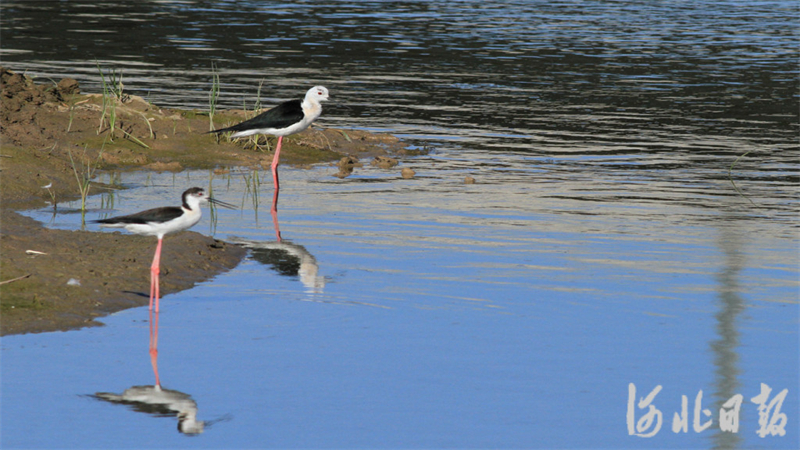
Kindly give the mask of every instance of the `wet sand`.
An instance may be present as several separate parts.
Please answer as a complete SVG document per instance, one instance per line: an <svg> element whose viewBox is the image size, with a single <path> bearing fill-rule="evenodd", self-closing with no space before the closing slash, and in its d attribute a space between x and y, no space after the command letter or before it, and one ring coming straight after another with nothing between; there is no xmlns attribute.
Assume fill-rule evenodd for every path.
<svg viewBox="0 0 800 450"><path fill-rule="evenodd" d="M0 335L63 330L100 324L94 319L122 309L145 305L149 302L149 268L156 239L127 233L51 230L15 211L47 206L54 195L58 203L80 198L74 167L82 174L88 165L100 171L150 170L179 172L185 169L269 168L275 139L229 141L206 133L211 126L207 112L166 109L150 104L138 97L123 95L104 107L101 94L83 94L75 80L35 80L0 67L0 102L0 331ZM235 267L245 255L247 250L192 231L186 231L165 237L161 279L161 295L178 292ZM403 143L394 136L359 131L313 128L284 139L280 163L299 166L331 162L353 157L360 159L387 155L404 156ZM214 128L220 128L253 116L253 111L225 111L214 116ZM97 194L110 187L92 182L90 194ZM159 204L172 205L176 200L163 198ZM110 127L110 110L115 114L114 127ZM81 285L67 284L73 278Z"/></svg>

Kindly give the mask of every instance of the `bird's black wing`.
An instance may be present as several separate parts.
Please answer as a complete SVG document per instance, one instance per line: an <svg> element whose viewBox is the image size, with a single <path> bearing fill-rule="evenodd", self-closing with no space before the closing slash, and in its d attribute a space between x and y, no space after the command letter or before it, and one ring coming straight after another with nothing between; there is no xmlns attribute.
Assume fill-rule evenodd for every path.
<svg viewBox="0 0 800 450"><path fill-rule="evenodd" d="M291 100L283 103L253 118L230 127L212 131L209 133L218 133L231 131L234 132L256 129L271 128L279 129L288 127L299 122L304 118L304 114L300 100Z"/></svg>
<svg viewBox="0 0 800 450"><path fill-rule="evenodd" d="M179 207L160 207L124 216L115 217L93 221L94 223L107 224L111 225L116 224L146 224L152 222L165 222L177 218L183 214L183 210Z"/></svg>

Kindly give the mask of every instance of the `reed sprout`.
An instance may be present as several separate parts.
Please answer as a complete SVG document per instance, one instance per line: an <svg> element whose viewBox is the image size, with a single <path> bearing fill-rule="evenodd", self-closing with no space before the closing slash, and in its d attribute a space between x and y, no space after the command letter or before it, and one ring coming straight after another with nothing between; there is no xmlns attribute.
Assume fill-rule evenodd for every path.
<svg viewBox="0 0 800 450"><path fill-rule="evenodd" d="M47 190L51 198L53 207L53 211L54 215L57 210L57 202L56 193L51 189L52 185L52 182L47 185L43 187L43 188Z"/></svg>
<svg viewBox="0 0 800 450"><path fill-rule="evenodd" d="M70 132L74 119L74 110L76 105L75 100L75 94L74 92L71 96L69 104L69 118L68 127L66 131L68 133Z"/></svg>
<svg viewBox="0 0 800 450"><path fill-rule="evenodd" d="M107 79L106 72L105 74L97 61L96 63L100 75L103 93L102 98L102 104L100 122L97 134L99 135L103 130L105 124L108 123L109 135L110 141L113 142L116 126L117 112L116 110L118 102L122 100L123 94L122 73L112 70Z"/></svg>
<svg viewBox="0 0 800 450"><path fill-rule="evenodd" d="M207 203L209 207L210 225L210 234L215 234L217 226L218 219L218 215L216 209L216 205L212 202ZM213 198L213 181L214 175L212 169L209 173L209 180L207 194L208 197Z"/></svg>
<svg viewBox="0 0 800 450"><path fill-rule="evenodd" d="M154 139L155 137L150 121L144 113L140 112L139 114L141 115L148 127L150 136L150 139Z"/></svg>
<svg viewBox="0 0 800 450"><path fill-rule="evenodd" d="M84 150L80 161L77 163L72 153L68 148L68 153L72 167L78 186L81 199L81 208L82 222L85 220L86 200L90 192L92 180L99 165L105 143L100 150L94 162L86 155L87 150L87 146L84 146Z"/></svg>

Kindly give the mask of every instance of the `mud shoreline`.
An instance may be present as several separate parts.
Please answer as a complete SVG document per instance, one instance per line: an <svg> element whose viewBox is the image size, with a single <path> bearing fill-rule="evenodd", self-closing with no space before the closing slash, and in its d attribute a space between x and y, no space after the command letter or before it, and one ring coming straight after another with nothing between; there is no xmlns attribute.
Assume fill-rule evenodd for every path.
<svg viewBox="0 0 800 450"><path fill-rule="evenodd" d="M98 94L82 94L75 79L42 82L0 67L0 261L0 335L66 330L100 324L95 319L117 311L148 304L149 269L154 239L125 233L51 230L15 211L45 207L55 195L57 203L80 198L74 167L97 167L97 174L106 171L150 170L179 172L186 169L267 168L272 160L271 139L228 141L205 133L211 127L208 112L165 109L133 96L108 97ZM397 137L354 130L313 128L284 139L281 163L300 166L340 161L338 176L347 176L358 159L392 156L401 157L407 152ZM246 250L190 230L165 237L161 281L162 296L181 291L235 267L246 256ZM252 116L253 111L225 111L212 118L216 129ZM91 194L103 193L104 185L92 183ZM169 247L181 248L182 252L169 252ZM164 199L164 204L171 204L175 199ZM72 278L81 284L67 284Z"/></svg>

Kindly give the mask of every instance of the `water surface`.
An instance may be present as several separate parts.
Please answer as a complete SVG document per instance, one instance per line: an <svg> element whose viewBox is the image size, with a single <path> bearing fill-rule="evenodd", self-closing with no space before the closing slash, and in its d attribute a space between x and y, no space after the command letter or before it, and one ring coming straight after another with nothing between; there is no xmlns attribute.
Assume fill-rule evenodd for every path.
<svg viewBox="0 0 800 450"><path fill-rule="evenodd" d="M240 170L227 177L192 171L176 175L121 175L127 190L116 193L113 212L98 210L104 199L95 197L88 219L173 203L187 186L212 186L216 197L242 205L241 211L220 211L215 225L206 217L195 230L255 247L238 268L194 289L165 297L159 319L159 365L162 384L182 407L183 425L205 420L204 432L192 440L177 431L178 413L165 407L115 404L94 396L155 384L148 348L150 318L143 307L108 316L105 328L3 338L2 439L3 447L167 447L250 448L255 447L798 448L800 363L798 288L796 4L789 2L470 2L130 2L10 2L2 4L3 65L42 77L76 76L87 90L99 90L96 63L123 71L126 91L170 107L205 108L212 61L221 69L224 108L252 108L261 80L264 105L300 95L312 84L326 84L333 97L317 125L388 131L433 152L403 161L418 177L403 181L396 172L366 167L344 181L330 176L333 168L283 169L278 242L268 203L272 193L266 172L256 202ZM627 420L631 382L639 399L662 385L653 403L662 413L662 426L653 438L631 437ZM772 388L770 400L785 389L786 436L760 437L757 404L762 382ZM736 394L743 394L739 433L719 432L719 406ZM29 213L53 227L80 228L80 214ZM681 412L682 395L687 397L687 433L673 433L673 414ZM699 426L710 409L713 427L695 431L694 408L701 390ZM635 425L647 409L634 406ZM476 185L463 185L465 175L476 177Z"/></svg>

